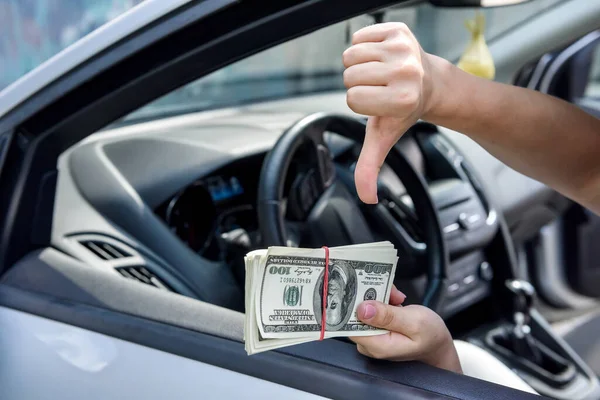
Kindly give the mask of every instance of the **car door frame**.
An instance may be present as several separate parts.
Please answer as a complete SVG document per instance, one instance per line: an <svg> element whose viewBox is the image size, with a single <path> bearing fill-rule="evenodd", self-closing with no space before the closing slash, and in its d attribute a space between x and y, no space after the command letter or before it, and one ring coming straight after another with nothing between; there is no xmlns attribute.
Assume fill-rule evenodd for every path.
<svg viewBox="0 0 600 400"><path fill-rule="evenodd" d="M323 0L266 2L255 0L241 1L208 0L190 3L165 15L90 57L27 98L0 118L0 131L9 135L0 177L0 274L31 253L50 246L50 228L57 173L56 160L65 149L120 117L180 86L228 64L274 45L339 21L398 2L391 0L372 0L361 2L348 2L344 0ZM537 398L529 394L417 363L391 363L369 359L357 353L351 343L334 340L297 346L250 357L246 355L241 342L83 303L69 298L69 293L43 293L47 282L30 280L27 288L0 284L0 305L76 326L312 393L333 398L362 398L375 395L379 398L446 398L477 399L485 392L486 398Z"/></svg>

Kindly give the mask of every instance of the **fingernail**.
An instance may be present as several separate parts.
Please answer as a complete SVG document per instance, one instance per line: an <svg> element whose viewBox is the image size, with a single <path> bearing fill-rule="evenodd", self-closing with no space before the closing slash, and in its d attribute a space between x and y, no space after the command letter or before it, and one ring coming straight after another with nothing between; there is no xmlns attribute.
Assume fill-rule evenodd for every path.
<svg viewBox="0 0 600 400"><path fill-rule="evenodd" d="M370 319L374 317L376 313L376 309L373 305L367 304L366 303L363 307L363 311L362 314L364 319Z"/></svg>

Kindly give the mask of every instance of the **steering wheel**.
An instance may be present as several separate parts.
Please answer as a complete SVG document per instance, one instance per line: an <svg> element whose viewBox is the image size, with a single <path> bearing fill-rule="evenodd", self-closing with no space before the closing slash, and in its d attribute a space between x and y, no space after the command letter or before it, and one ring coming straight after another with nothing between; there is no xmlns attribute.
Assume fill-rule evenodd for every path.
<svg viewBox="0 0 600 400"><path fill-rule="evenodd" d="M448 256L436 209L428 192L424 179L412 166L402 153L394 148L387 157L386 162L400 178L413 203L422 241L416 242L401 223L390 214L389 208L380 203L376 205L364 205L349 188L354 186L351 172L337 171L324 137L325 132L333 132L359 143L363 142L366 128L365 122L350 116L326 113L316 113L303 118L286 130L266 157L262 167L258 189L258 223L264 246L289 246L288 226L301 226L304 234L315 247L344 245L371 242L375 240L361 207L382 227L386 228L390 241L402 249L399 258L408 257L420 262L418 270L422 274L424 263L427 279L421 303L438 312L445 290L445 284ZM297 159L300 151L303 163L317 166L295 177L289 189L285 185L293 159ZM284 202L284 188L289 190L288 200ZM287 221L292 207L294 223ZM403 268L399 263L396 278Z"/></svg>

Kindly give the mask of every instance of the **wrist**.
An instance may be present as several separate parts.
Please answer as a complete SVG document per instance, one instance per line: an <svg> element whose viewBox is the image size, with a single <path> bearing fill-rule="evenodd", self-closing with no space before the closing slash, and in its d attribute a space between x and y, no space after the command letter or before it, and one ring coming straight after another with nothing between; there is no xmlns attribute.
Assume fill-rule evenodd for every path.
<svg viewBox="0 0 600 400"><path fill-rule="evenodd" d="M425 101L422 119L428 122L441 125L455 114L454 105L458 103L454 98L458 91L453 87L453 83L456 79L455 72L458 68L448 61L442 58L425 52L425 57L427 61L426 75L429 77L425 85L426 89L425 94L426 101Z"/></svg>
<svg viewBox="0 0 600 400"><path fill-rule="evenodd" d="M429 355L422 358L420 361L435 367L451 371L457 373L462 374L462 369L458 355L451 336L449 334L440 344L436 350Z"/></svg>

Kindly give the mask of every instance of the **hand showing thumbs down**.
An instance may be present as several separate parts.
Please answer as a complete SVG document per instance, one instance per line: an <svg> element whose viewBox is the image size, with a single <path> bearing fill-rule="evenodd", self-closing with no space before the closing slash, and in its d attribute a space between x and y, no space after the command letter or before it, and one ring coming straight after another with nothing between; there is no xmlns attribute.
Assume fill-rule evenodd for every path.
<svg viewBox="0 0 600 400"><path fill-rule="evenodd" d="M431 81L439 59L424 52L416 39L404 23L383 23L361 29L353 35L352 46L343 53L343 61L346 68L344 75L344 82L347 89L347 104L354 112L369 116L364 144L356 168L355 179L358 195L363 202L371 204L377 203L377 175L388 153L401 136L418 120L425 117L433 107L435 102L434 88L439 83Z"/></svg>

